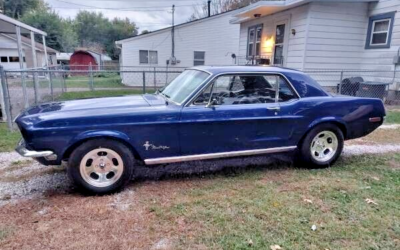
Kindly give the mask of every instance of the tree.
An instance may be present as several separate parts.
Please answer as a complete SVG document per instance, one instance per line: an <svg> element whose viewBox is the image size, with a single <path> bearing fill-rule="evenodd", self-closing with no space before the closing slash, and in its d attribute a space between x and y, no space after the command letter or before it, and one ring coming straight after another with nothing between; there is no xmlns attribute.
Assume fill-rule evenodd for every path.
<svg viewBox="0 0 400 250"><path fill-rule="evenodd" d="M224 12L241 8L256 2L261 1L259 0L213 0L211 3L211 15L219 14ZM208 16L208 1L204 1L201 5L194 6L194 11L189 20L190 21L202 18Z"/></svg>
<svg viewBox="0 0 400 250"><path fill-rule="evenodd" d="M63 32L62 39L60 39L60 43L63 50L63 52L74 52L75 48L77 47L79 43L77 34L73 28L73 21L68 19L63 21Z"/></svg>
<svg viewBox="0 0 400 250"><path fill-rule="evenodd" d="M115 41L124 39L137 34L137 26L128 19L120 19L116 18L111 21L105 17L102 13L83 11L79 12L74 21L74 28L78 35L80 46L88 48L96 48L103 51L96 51L98 52L102 52L106 51L113 59L118 59L119 54L115 46Z"/></svg>
<svg viewBox="0 0 400 250"><path fill-rule="evenodd" d="M2 9L4 14L12 18L17 19L21 18L24 14L32 10L36 10L38 9L45 8L45 3L41 0L0 0L0 9Z"/></svg>
<svg viewBox="0 0 400 250"><path fill-rule="evenodd" d="M112 22L111 23L111 28L109 32L108 33L108 40L106 44L106 50L109 55L112 59L118 59L120 51L116 49L115 42L116 41L128 38L137 35L137 28L135 24L135 23L130 22L129 18L123 19L114 18Z"/></svg>
<svg viewBox="0 0 400 250"><path fill-rule="evenodd" d="M97 44L104 45L106 44L108 35L107 32L111 29L111 25L108 19L101 13L92 12L86 11L80 11L77 15L74 21L74 29L78 36L80 46L84 47L88 47L93 46Z"/></svg>
<svg viewBox="0 0 400 250"><path fill-rule="evenodd" d="M143 34L141 35L150 33L150 31L148 30L144 30L140 33Z"/></svg>
<svg viewBox="0 0 400 250"><path fill-rule="evenodd" d="M61 51L71 51L71 48L77 45L77 40L76 35L72 29L71 25L59 16L55 11L50 9L48 7L44 8L41 8L37 10L32 10L27 13L25 13L21 20L23 22L43 31L47 32L46 41L46 45L54 49ZM41 38L37 37L37 42L42 42Z"/></svg>

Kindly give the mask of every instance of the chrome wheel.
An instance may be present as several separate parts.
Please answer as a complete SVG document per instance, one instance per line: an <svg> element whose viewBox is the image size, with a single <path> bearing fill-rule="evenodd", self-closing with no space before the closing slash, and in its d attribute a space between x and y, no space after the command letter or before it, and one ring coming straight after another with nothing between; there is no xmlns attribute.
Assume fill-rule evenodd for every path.
<svg viewBox="0 0 400 250"><path fill-rule="evenodd" d="M338 140L336 134L330 131L323 131L317 134L312 141L310 148L313 159L319 162L326 162L332 159L336 153L339 145Z"/></svg>
<svg viewBox="0 0 400 250"><path fill-rule="evenodd" d="M114 151L110 149L103 148L99 148L91 151L86 154L83 158L80 163L80 172L83 179L89 184L96 187L107 187L113 184L119 180L122 174L124 169L124 165L122 159L119 154Z"/></svg>

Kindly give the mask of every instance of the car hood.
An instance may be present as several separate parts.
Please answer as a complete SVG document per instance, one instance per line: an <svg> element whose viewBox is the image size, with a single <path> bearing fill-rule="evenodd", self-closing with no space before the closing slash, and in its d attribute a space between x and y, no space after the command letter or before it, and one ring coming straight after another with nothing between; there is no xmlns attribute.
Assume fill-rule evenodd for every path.
<svg viewBox="0 0 400 250"><path fill-rule="evenodd" d="M53 112L82 111L88 111L95 112L98 110L111 109L111 110L127 108L144 107L152 106L165 105L165 101L162 97L155 95L132 95L128 96L114 97L99 98L95 98L79 100L47 103L32 107L26 110L23 115L32 115Z"/></svg>

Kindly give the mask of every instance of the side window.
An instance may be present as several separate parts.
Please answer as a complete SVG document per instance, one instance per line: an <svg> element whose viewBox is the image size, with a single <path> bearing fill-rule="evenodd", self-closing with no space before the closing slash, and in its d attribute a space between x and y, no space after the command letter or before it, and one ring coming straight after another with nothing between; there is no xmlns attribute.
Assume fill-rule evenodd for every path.
<svg viewBox="0 0 400 250"><path fill-rule="evenodd" d="M220 77L215 81L211 99L216 101L218 105L231 105L248 104L271 103L275 103L275 96L276 90L269 82L266 76L260 75L233 75L229 76L224 76ZM274 76L269 80L277 82Z"/></svg>
<svg viewBox="0 0 400 250"><path fill-rule="evenodd" d="M281 76L277 75L228 75L219 77L202 92L193 103L196 105L207 105L210 100L214 100L215 105L227 105L250 104L275 103L276 101L281 102L285 102L297 99L296 95L289 83ZM279 96L275 95L279 90Z"/></svg>
<svg viewBox="0 0 400 250"><path fill-rule="evenodd" d="M289 84L284 78L280 76L279 79L279 102L285 102L298 99L292 88Z"/></svg>
<svg viewBox="0 0 400 250"><path fill-rule="evenodd" d="M211 91L213 86L213 84L211 84L204 90L203 90L201 94L197 97L193 103L195 105L202 105L204 106L208 104L210 100Z"/></svg>

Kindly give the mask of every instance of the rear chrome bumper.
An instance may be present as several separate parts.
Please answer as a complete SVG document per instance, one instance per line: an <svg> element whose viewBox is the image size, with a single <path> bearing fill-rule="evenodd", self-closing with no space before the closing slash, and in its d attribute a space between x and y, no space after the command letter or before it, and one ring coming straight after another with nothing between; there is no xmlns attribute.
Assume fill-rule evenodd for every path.
<svg viewBox="0 0 400 250"><path fill-rule="evenodd" d="M21 140L15 150L22 156L25 157L30 157L35 158L44 157L48 160L53 160L57 159L57 155L56 155L51 151L35 151L29 150L26 148L24 140Z"/></svg>

